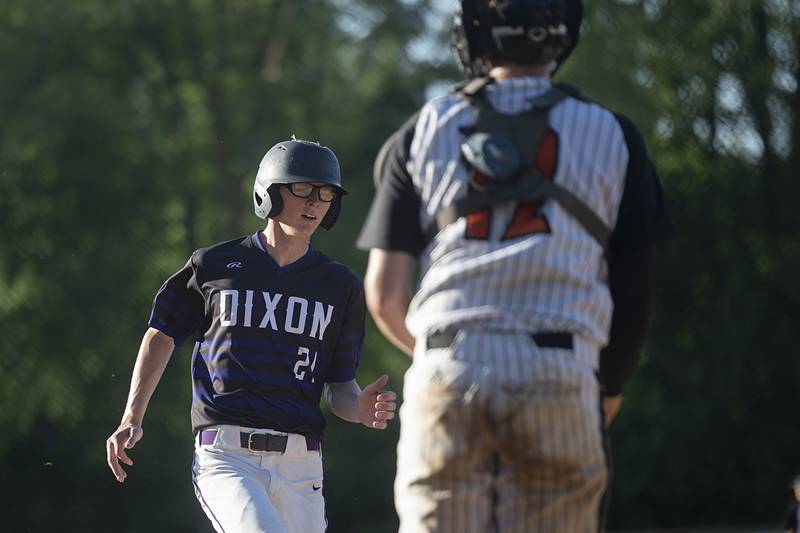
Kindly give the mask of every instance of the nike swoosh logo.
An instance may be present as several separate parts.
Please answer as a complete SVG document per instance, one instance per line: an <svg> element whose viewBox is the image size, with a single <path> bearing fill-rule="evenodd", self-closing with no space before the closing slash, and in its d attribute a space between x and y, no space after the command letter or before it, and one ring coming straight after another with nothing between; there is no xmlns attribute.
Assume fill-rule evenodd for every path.
<svg viewBox="0 0 800 533"><path fill-rule="evenodd" d="M321 489L321 484L320 486L314 485L312 485L312 489L315 491L317 491Z"/></svg>

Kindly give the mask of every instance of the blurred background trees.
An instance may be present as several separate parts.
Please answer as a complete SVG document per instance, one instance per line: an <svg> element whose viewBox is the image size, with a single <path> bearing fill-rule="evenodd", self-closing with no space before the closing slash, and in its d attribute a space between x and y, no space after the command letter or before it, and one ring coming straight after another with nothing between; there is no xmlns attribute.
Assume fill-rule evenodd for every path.
<svg viewBox="0 0 800 533"><path fill-rule="evenodd" d="M146 325L151 298L165 277L180 267L194 248L255 230L261 222L251 215L250 191L259 160L268 147L291 134L329 144L340 158L349 195L337 229L316 235L314 244L363 274L366 256L352 246L372 197L372 161L385 137L428 97L460 78L451 61L441 23L447 22L456 2L423 0L205 0L41 2L6 0L0 6L0 422L0 489L8 510L4 531L209 531L209 526L193 495L190 480L189 349L177 350L147 412L144 440L132 451L136 464L126 484L118 486L105 465L104 440L119 421L139 340ZM698 2L620 0L589 3L582 43L558 77L575 82L611 109L631 116L643 131L663 181L680 234L659 256L658 304L652 337L613 431L616 471L610 523L611 529L750 524L777 525L789 495L788 482L800 465L797 329L800 318L798 183L800 12L791 0L717 0ZM383 532L396 529L392 492L397 426L382 434L330 419L326 446L326 494L331 531ZM371 324L359 379L364 384L386 370L398 392L408 360L386 343Z"/></svg>

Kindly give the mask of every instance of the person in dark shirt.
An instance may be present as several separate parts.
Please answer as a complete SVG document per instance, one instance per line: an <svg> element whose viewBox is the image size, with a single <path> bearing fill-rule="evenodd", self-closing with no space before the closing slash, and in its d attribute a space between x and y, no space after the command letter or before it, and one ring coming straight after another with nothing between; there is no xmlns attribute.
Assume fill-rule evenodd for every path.
<svg viewBox="0 0 800 533"><path fill-rule="evenodd" d="M126 451L142 439L145 410L174 348L193 337L191 418L196 447L192 472L196 495L216 531L322 532L326 528L321 447L325 422L319 403L324 391L331 411L342 419L383 430L395 412L395 392L381 390L389 380L385 374L362 390L354 380L364 340L365 301L361 280L347 268L311 247L310 238L320 225L329 230L337 220L343 194L338 160L330 149L315 143L293 139L276 144L263 158L254 185L255 213L268 221L264 230L195 251L184 267L166 281L156 295L149 322L136 361L127 403L120 425L107 440L107 462L120 483L128 476L119 463L134 465Z"/></svg>

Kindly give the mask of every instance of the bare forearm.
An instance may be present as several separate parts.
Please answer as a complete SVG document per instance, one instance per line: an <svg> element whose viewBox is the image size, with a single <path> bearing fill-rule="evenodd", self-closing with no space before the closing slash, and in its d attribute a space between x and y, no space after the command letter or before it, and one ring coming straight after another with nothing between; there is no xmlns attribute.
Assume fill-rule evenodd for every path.
<svg viewBox="0 0 800 533"><path fill-rule="evenodd" d="M126 408L119 426L106 441L107 462L119 483L124 482L127 476L120 463L132 466L133 462L125 450L133 448L143 435L142 423L147 406L174 348L173 339L154 328L149 328L144 334L134 367Z"/></svg>
<svg viewBox="0 0 800 533"><path fill-rule="evenodd" d="M384 374L362 390L354 379L347 382L331 382L326 385L325 394L331 411L339 417L350 422L362 424L369 428L381 430L387 428L387 421L394 418L396 394L392 391L386 391L382 389L389 382L389 376Z"/></svg>
<svg viewBox="0 0 800 533"><path fill-rule="evenodd" d="M405 325L405 320L409 303L409 298L404 301L397 301L378 309L370 311L380 331L397 347L409 356L413 354L415 343L415 339Z"/></svg>
<svg viewBox="0 0 800 533"><path fill-rule="evenodd" d="M329 407L334 414L340 418L349 422L360 423L358 407L358 401L361 390L355 382L329 384L326 390L326 397Z"/></svg>
<svg viewBox="0 0 800 533"><path fill-rule="evenodd" d="M371 249L365 282L366 301L371 314L382 333L396 346L410 356L413 352L415 340L405 325L406 316L411 299L411 278L416 262L414 257L405 252Z"/></svg>
<svg viewBox="0 0 800 533"><path fill-rule="evenodd" d="M171 338L155 329L149 328L143 337L134 368L126 407L121 422L141 426L144 415L150 400L168 362L174 348L174 344Z"/></svg>

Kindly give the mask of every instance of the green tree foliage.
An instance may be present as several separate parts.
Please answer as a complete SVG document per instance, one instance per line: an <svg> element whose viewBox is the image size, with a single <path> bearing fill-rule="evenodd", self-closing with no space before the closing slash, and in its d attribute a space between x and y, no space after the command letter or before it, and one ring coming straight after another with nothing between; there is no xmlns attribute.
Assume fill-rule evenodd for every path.
<svg viewBox="0 0 800 533"><path fill-rule="evenodd" d="M800 102L800 16L795 2L746 0L693 2L657 0L594 4L584 39L598 44L580 49L568 72L615 109L634 117L642 128L668 193L679 236L662 250L658 266L658 301L653 334L638 377L631 384L614 434L618 464L611 511L611 526L622 527L752 524L778 524L789 496L788 481L800 467L797 389L800 366L795 347L797 323L800 318L800 285L794 272L800 271L799 220L796 209Z"/></svg>
<svg viewBox="0 0 800 533"><path fill-rule="evenodd" d="M422 98L424 87L437 71L408 59L406 45L423 29L424 2L232 1L175 0L162 2L34 2L8 0L0 8L0 340L1 489L15 513L2 529L44 531L58 527L76 531L198 531L209 527L192 494L189 471L192 444L189 425L189 350L177 350L155 395L145 423L145 437L133 454L137 463L127 483L118 487L104 464L104 440L120 419L139 338L145 328L151 298L164 278L179 268L194 248L252 231L261 224L251 213L251 186L260 158L269 146L291 134L329 144L340 157L347 187L352 191L337 229L316 239L319 247L360 271L361 256L351 246L371 194L371 164L383 138ZM380 435L342 424L333 427L326 448L331 530L353 530L369 523L388 530L396 520L391 505L393 432ZM360 378L363 384L386 366L374 350L364 355Z"/></svg>

